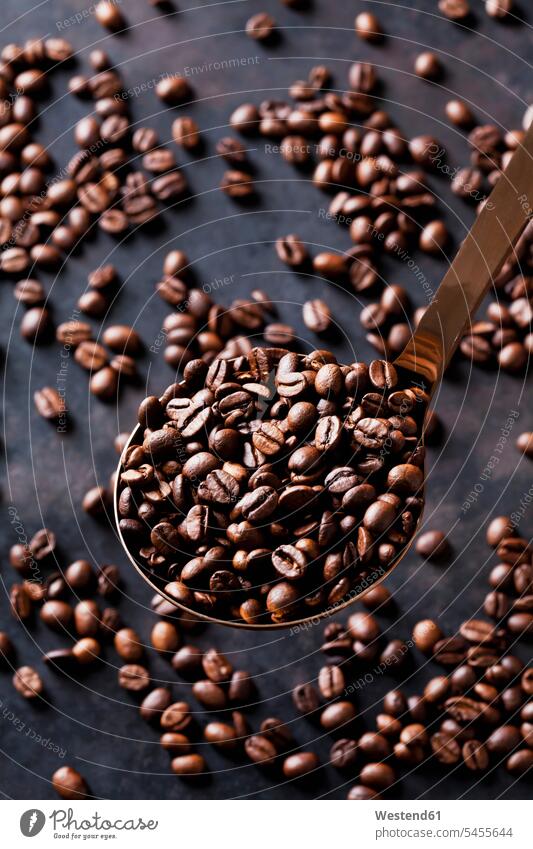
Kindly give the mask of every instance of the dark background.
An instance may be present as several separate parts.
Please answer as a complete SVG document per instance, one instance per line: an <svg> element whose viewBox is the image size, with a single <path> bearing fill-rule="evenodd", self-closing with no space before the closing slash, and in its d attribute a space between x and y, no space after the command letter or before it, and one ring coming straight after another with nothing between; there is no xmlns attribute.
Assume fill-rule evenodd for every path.
<svg viewBox="0 0 533 849"><path fill-rule="evenodd" d="M348 231L321 219L316 211L330 201L277 156L265 153L265 140L251 139L260 200L242 210L217 189L225 166L214 155L215 140L226 134L228 114L240 101L284 97L289 85L319 63L332 67L335 88L343 89L351 61L372 60L382 78L384 106L409 137L426 131L440 138L452 166L467 162L464 135L446 124L443 104L454 93L469 100L480 122L493 121L505 128L519 127L532 85L527 59L533 43L527 24L498 24L485 16L482 2L473 2L475 29L454 25L435 14L438 3L426 0L404 4L315 0L309 13L296 13L275 0L194 5L200 8L165 17L143 0L122 3L131 29L123 36L111 37L89 15L81 24L65 26L65 19L91 4L54 0L34 8L27 0L5 0L2 4L3 43L48 34L68 37L78 53L77 70L88 71L87 54L94 45L106 49L123 74L126 87L149 83L147 92L130 100L134 122L156 125L164 142L170 139L171 121L180 111L197 119L205 140L204 162L177 150L196 198L161 216L154 234L139 233L119 244L102 234L86 243L57 276L37 273L47 286L56 323L69 318L90 271L105 260L118 265L124 285L105 322L132 322L150 347L168 310L154 292L166 250L177 246L188 253L200 285L233 275L231 284L212 294L224 304L260 285L280 303L280 317L293 323L308 345L320 344L301 326L301 303L309 297L325 297L342 329L335 349L342 361L373 356L358 321L361 304L350 293L323 280L289 274L276 257L272 243L278 235L297 231L315 253L323 247L348 248ZM118 431L130 429L144 387L126 388L118 405L105 406L88 395L86 374L69 360L66 392L74 426L64 437L36 414L32 399L34 389L55 384L59 363L59 345L34 350L18 336L21 313L12 296L11 280L0 286L0 336L5 362L4 452L7 470L3 486L1 627L9 632L17 646L18 664L33 664L43 673L47 705L29 705L13 690L8 673L0 672L1 706L67 752L64 760L30 739L0 713L0 792L11 798L55 798L49 777L64 762L82 771L95 795L105 798L223 798L239 796L270 798L344 797L354 780L327 766L311 784L281 783L244 761L205 752L214 775L198 785L185 784L169 772L169 760L158 744L158 734L139 719L135 702L117 686L118 656L109 648L102 663L76 681L59 679L39 661L43 652L65 642L38 622L24 633L7 612L6 593L15 576L7 562L8 547L18 540L12 519L15 510L28 537L45 524L58 534L61 565L83 556L96 564L118 563L123 575L122 615L147 641L154 617L149 608L150 590L129 566L110 528L99 526L80 510L83 493L96 482L105 484L117 461L111 442ZM489 514L515 510L531 483L531 464L514 449L514 437L533 426L522 379L476 369L461 361L446 378L437 403L447 436L441 448L431 450L426 525L451 531L453 557L441 567L424 563L411 552L387 583L398 599L396 614L380 618L383 628L408 639L416 619L435 615L448 633L478 611L484 597L486 575L494 559L483 538ZM261 634L210 626L197 638L204 647L215 644L228 653L236 667L253 671L263 703L249 714L253 728L270 713L290 720L298 742L311 744L326 763L330 742L311 722L295 717L289 692L294 684L314 677L320 666L321 625L294 636L285 631ZM477 781L460 768L449 773L425 767L396 786L398 796L407 798L526 797L530 788L498 770ZM72 68L54 73L53 92L37 131L60 169L75 150L71 129L88 107L64 92ZM164 110L152 88L162 72L181 72L204 63L257 56L259 60L244 67L202 71L189 78L197 100L179 110ZM446 218L457 245L473 219L473 210L453 196L446 176L431 179L447 210ZM493 453L511 410L521 411L499 463L469 512L460 510ZM266 48L242 33L247 17L259 10L270 10L280 26L280 40ZM359 41L353 33L353 13L372 8L381 18L389 37L379 48ZM395 679L378 677L357 696L362 726L372 727L382 697ZM437 50L447 70L440 85L427 83L413 76L413 59L424 47ZM161 355L147 352L140 365L148 386L157 393L173 378ZM407 286L416 304L424 304L424 293L406 265L390 259L384 264L386 281ZM150 668L156 680L173 682L176 698L188 698L187 685L177 680L168 664L150 654ZM417 254L416 260L435 287L446 264ZM431 665L405 683L407 691L417 692L438 668ZM531 534L531 517L525 516L520 531Z"/></svg>

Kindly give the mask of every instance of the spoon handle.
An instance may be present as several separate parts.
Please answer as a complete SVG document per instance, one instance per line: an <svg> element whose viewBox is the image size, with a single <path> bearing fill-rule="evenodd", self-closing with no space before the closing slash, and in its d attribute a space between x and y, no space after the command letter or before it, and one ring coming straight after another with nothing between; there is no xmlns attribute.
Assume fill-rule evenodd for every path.
<svg viewBox="0 0 533 849"><path fill-rule="evenodd" d="M533 215L533 128L532 124L488 198L445 275L434 297L407 346L395 361L396 365L417 373L426 378L433 384L440 378L472 317L516 243L527 222Z"/></svg>

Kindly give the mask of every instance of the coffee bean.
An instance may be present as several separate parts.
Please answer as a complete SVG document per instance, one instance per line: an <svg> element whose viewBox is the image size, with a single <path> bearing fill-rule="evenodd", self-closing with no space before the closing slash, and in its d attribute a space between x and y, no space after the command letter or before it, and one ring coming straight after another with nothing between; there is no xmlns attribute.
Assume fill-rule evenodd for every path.
<svg viewBox="0 0 533 849"><path fill-rule="evenodd" d="M52 387L44 387L34 393L34 402L39 415L48 420L53 421L58 421L61 416L65 414L66 409L64 400L60 395L58 391Z"/></svg>
<svg viewBox="0 0 533 849"><path fill-rule="evenodd" d="M209 680L194 682L192 689L193 694L198 701L205 707L211 710L221 710L225 708L227 703L226 695L222 687Z"/></svg>
<svg viewBox="0 0 533 849"><path fill-rule="evenodd" d="M271 37L275 27L275 21L270 15L265 12L261 12L252 16L246 23L246 34L255 40L260 41L266 41Z"/></svg>
<svg viewBox="0 0 533 849"><path fill-rule="evenodd" d="M281 261L292 267L299 267L305 264L308 258L307 250L297 235L290 234L285 237L278 238L275 245L277 254Z"/></svg>
<svg viewBox="0 0 533 849"><path fill-rule="evenodd" d="M442 633L437 623L432 620L422 620L415 625L413 631L413 639L417 647L424 653L431 653L438 641L442 639Z"/></svg>
<svg viewBox="0 0 533 849"><path fill-rule="evenodd" d="M41 609L40 614L41 620L50 628L60 631L64 631L68 629L73 617L73 611L70 605L65 602L57 600L45 601Z"/></svg>
<svg viewBox="0 0 533 849"><path fill-rule="evenodd" d="M437 732L430 737L431 748L434 756L440 763L446 765L452 765L458 763L461 757L461 749L458 742L454 738L448 734L443 732Z"/></svg>
<svg viewBox="0 0 533 849"><path fill-rule="evenodd" d="M252 176L246 172L235 170L226 171L220 184L222 191L230 197L236 199L249 198L255 193Z"/></svg>
<svg viewBox="0 0 533 849"><path fill-rule="evenodd" d="M177 628L172 623L163 620L154 625L151 632L151 643L156 650L162 653L170 652L175 653L179 647L180 641L180 637Z"/></svg>
<svg viewBox="0 0 533 849"><path fill-rule="evenodd" d="M339 666L328 665L321 668L318 679L318 683L321 694L327 701L338 697L343 693L345 686L345 680L343 672Z"/></svg>
<svg viewBox="0 0 533 849"><path fill-rule="evenodd" d="M519 729L511 725L505 725L497 728L492 732L486 741L486 749L492 754L499 758L510 754L521 744L521 735Z"/></svg>
<svg viewBox="0 0 533 849"><path fill-rule="evenodd" d="M190 741L184 734L176 732L164 732L160 738L160 743L163 749L164 749L173 757L180 755L187 755L191 753L192 747Z"/></svg>
<svg viewBox="0 0 533 849"><path fill-rule="evenodd" d="M380 763L369 763L364 766L360 773L360 780L366 785L377 791L383 791L389 788L395 782L396 778L394 771L388 764Z"/></svg>
<svg viewBox="0 0 533 849"><path fill-rule="evenodd" d="M136 692L141 692L147 689L150 685L151 681L149 671L144 667L137 664L127 664L119 669L118 680L121 687L129 691Z"/></svg>
<svg viewBox="0 0 533 849"><path fill-rule="evenodd" d="M433 53L429 52L423 52L416 57L415 64L415 72L417 75L426 79L433 80L438 79L442 71L440 63L437 56Z"/></svg>
<svg viewBox="0 0 533 849"><path fill-rule="evenodd" d="M126 661L132 663L139 661L143 655L143 647L137 634L132 628L122 628L115 634L114 641L114 645L115 649L121 658Z"/></svg>
<svg viewBox="0 0 533 849"><path fill-rule="evenodd" d="M363 40L371 42L380 42L383 37L383 32L379 21L374 14L367 12L362 12L355 17L355 30L357 35Z"/></svg>
<svg viewBox="0 0 533 849"><path fill-rule="evenodd" d="M467 104L461 100L452 100L447 102L445 109L447 118L455 125L467 129L474 123L473 115Z"/></svg>
<svg viewBox="0 0 533 849"><path fill-rule="evenodd" d="M506 768L511 774L519 776L525 775L533 766L533 750L529 749L521 749L513 753L506 762Z"/></svg>
<svg viewBox="0 0 533 849"><path fill-rule="evenodd" d="M56 792L62 799L71 800L77 800L86 799L91 795L85 780L79 772L70 766L62 766L53 773L52 778L52 784Z"/></svg>
<svg viewBox="0 0 533 849"><path fill-rule="evenodd" d="M49 336L51 324L50 314L46 308L36 306L28 310L23 317L20 327L21 334L25 340L36 344L40 344Z"/></svg>
<svg viewBox="0 0 533 849"><path fill-rule="evenodd" d="M354 800L376 800L380 798L379 794L373 789L369 787L362 785L355 785L348 791L347 799Z"/></svg>
<svg viewBox="0 0 533 849"><path fill-rule="evenodd" d="M533 432L522 432L516 440L516 446L519 451L524 454L529 458L533 458Z"/></svg>
<svg viewBox="0 0 533 849"><path fill-rule="evenodd" d="M205 773L207 769L207 765L202 755L196 754L187 754L174 757L171 763L171 768L174 774L181 776L179 777L196 776Z"/></svg>
<svg viewBox="0 0 533 849"><path fill-rule="evenodd" d="M438 7L440 12L448 18L452 20L462 20L467 17L470 13L469 3L465 0L439 0Z"/></svg>
<svg viewBox="0 0 533 849"><path fill-rule="evenodd" d="M245 740L245 750L248 757L255 763L264 766L269 766L274 763L277 756L277 750L271 741L265 735L252 735Z"/></svg>
<svg viewBox="0 0 533 849"><path fill-rule="evenodd" d="M15 655L15 649L8 635L4 632L0 630L0 667L4 668L8 668L13 660Z"/></svg>
<svg viewBox="0 0 533 849"><path fill-rule="evenodd" d="M223 722L209 722L204 729L204 737L207 742L221 749L231 749L235 747L237 735L233 726Z"/></svg>
<svg viewBox="0 0 533 849"><path fill-rule="evenodd" d="M376 759L385 759L391 754L391 748L385 736L374 732L365 732L358 741L358 748L361 753L370 760Z"/></svg>
<svg viewBox="0 0 533 849"><path fill-rule="evenodd" d="M224 159L234 165L242 165L246 160L246 150L239 140L231 137L224 137L216 143L216 152Z"/></svg>
<svg viewBox="0 0 533 849"><path fill-rule="evenodd" d="M172 666L179 674L185 677L195 677L200 675L202 670L202 658L203 654L200 649L195 646L189 645L183 645L176 653L172 659Z"/></svg>
<svg viewBox="0 0 533 849"><path fill-rule="evenodd" d="M168 75L160 79L156 86L156 94L162 101L171 106L178 105L189 97L190 93L190 87L186 79L178 75Z"/></svg>
<svg viewBox="0 0 533 849"><path fill-rule="evenodd" d="M320 723L325 730L330 731L336 730L350 724L354 719L356 715L356 710L350 701L340 701L330 705L323 710L320 715Z"/></svg>
<svg viewBox="0 0 533 849"><path fill-rule="evenodd" d="M217 684L228 681L232 674L233 670L231 665L225 656L215 649L210 649L202 656L202 665L205 673L209 680Z"/></svg>
<svg viewBox="0 0 533 849"><path fill-rule="evenodd" d="M342 738L333 744L330 751L330 761L332 765L341 770L352 767L356 763L358 755L357 741L349 738Z"/></svg>
<svg viewBox="0 0 533 849"><path fill-rule="evenodd" d="M318 696L313 685L309 683L305 684L302 684L294 688L292 695L293 702L297 710L303 714L309 714L317 710L319 706Z"/></svg>
<svg viewBox="0 0 533 849"><path fill-rule="evenodd" d="M110 0L99 0L95 8L94 13L97 21L104 27L112 31L116 31L124 27L124 19L120 10L115 3Z"/></svg>
<svg viewBox="0 0 533 849"><path fill-rule="evenodd" d="M318 757L315 753L308 751L303 751L288 756L283 762L282 768L284 776L291 780L300 778L318 769L320 764Z"/></svg>
<svg viewBox="0 0 533 849"><path fill-rule="evenodd" d="M140 706L140 714L141 718L150 723L159 724L164 711L168 708L172 700L172 696L169 690L163 687L159 687L151 691L143 700Z"/></svg>
<svg viewBox="0 0 533 849"><path fill-rule="evenodd" d="M450 547L445 534L441 531L427 531L419 536L416 543L416 550L418 554L426 559L433 560L439 560L449 555Z"/></svg>
<svg viewBox="0 0 533 849"><path fill-rule="evenodd" d="M86 665L95 662L101 653L101 647L99 642L92 637L83 637L74 644L72 651L77 661L82 665Z"/></svg>
<svg viewBox="0 0 533 849"><path fill-rule="evenodd" d="M43 691L43 683L38 673L31 666L22 666L16 670L12 680L15 688L20 695L27 699L31 699L39 697Z"/></svg>
<svg viewBox="0 0 533 849"><path fill-rule="evenodd" d="M192 719L189 707L186 702L176 702L167 706L163 711L160 718L160 725L165 731L180 732L186 729L189 725Z"/></svg>
<svg viewBox="0 0 533 849"><path fill-rule="evenodd" d="M303 319L306 327L316 333L325 333L330 329L332 320L331 311L326 303L318 298L307 302L303 306Z"/></svg>

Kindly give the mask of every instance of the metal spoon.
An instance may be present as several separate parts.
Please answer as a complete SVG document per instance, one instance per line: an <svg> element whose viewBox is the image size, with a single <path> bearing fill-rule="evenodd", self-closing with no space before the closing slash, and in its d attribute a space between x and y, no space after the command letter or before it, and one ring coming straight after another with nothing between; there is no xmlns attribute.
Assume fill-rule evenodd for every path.
<svg viewBox="0 0 533 849"><path fill-rule="evenodd" d="M431 399L454 352L477 309L512 250L529 219L533 216L533 128L532 124L483 207L442 281L436 294L402 353L393 362L402 375L402 385L406 387L412 384L423 388ZM359 600L394 569L408 550L416 534L416 527L411 538L382 576L368 587L339 604L302 618L288 621L251 624L240 621L219 619L188 608L176 601L164 588L164 583L157 579L131 552L120 529L118 506L122 460L118 467L114 496L115 518L118 536L131 563L152 588L172 606L179 608L189 617L196 617L220 624L256 629L272 629L305 624L330 615ZM125 448L141 443L143 438L142 426L138 425L132 433Z"/></svg>

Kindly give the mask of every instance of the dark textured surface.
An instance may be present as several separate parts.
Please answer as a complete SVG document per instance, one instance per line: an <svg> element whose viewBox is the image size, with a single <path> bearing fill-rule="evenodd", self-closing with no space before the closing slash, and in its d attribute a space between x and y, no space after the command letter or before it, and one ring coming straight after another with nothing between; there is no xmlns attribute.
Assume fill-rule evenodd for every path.
<svg viewBox="0 0 533 849"><path fill-rule="evenodd" d="M382 49L355 40L352 13L371 4L315 0L312 12L297 14L274 1L203 4L165 19L142 0L123 4L132 30L117 39L104 34L91 16L75 26L63 22L86 4L53 0L32 10L28 0L3 0L2 43L58 31L73 41L85 70L87 52L96 42L108 50L124 75L127 87L144 84L145 93L130 100L135 121L153 123L168 141L173 112L163 111L151 88L161 73L200 68L191 78L197 101L183 110L197 119L205 137L205 163L179 152L196 198L162 216L154 234L139 234L119 245L101 234L87 243L56 278L45 274L56 322L69 317L91 269L108 257L120 267L124 285L107 320L135 323L149 348L157 339L166 308L154 292L165 251L174 246L187 250L201 285L227 276L232 281L213 293L223 304L259 285L280 302L280 313L314 346L300 320L300 304L309 297L325 296L342 328L335 349L344 361L373 356L358 323L359 305L351 294L322 280L289 275L277 259L270 243L279 235L296 231L312 246L349 247L348 233L316 213L328 200L255 138L250 144L258 181L259 203L241 209L218 191L223 164L212 157L231 108L245 99L284 98L289 84L318 62L332 66L335 86L342 88L350 62L360 58L375 62L383 82L385 106L408 135L429 131L439 136L453 166L467 159L463 135L447 126L442 111L450 91L469 98L480 120L494 120L507 128L519 126L532 79L525 58L532 45L526 26L498 25L479 11L477 31L471 32L434 16L435 3L374 4L390 36ZM63 564L83 555L96 563L117 562L124 576L123 616L147 641L154 618L149 609L150 591L128 566L110 529L99 527L79 509L83 492L97 481L105 483L117 460L111 444L116 431L130 428L143 388L127 388L117 406L105 406L88 396L86 376L71 359L67 363L67 394L74 424L70 434L61 437L35 413L31 398L35 388L56 383L60 349L54 344L34 352L17 334L22 310L16 309L8 280L0 290L1 345L5 353L4 450L8 468L3 487L1 622L17 644L18 662L40 665L40 654L65 642L38 623L25 633L8 615L4 590L14 581L6 556L8 546L17 541L15 514L28 537L44 523L57 532ZM54 798L49 776L62 762L78 767L96 795L107 798L222 798L238 796L301 798L326 794L342 799L353 780L328 767L306 786L281 784L238 757L233 759L206 752L214 776L197 785L187 785L172 775L156 734L139 719L134 701L117 686L117 656L109 649L103 663L77 680L61 682L47 669L43 670L48 704L36 707L24 702L12 689L7 673L0 673L1 793L14 798ZM407 639L417 617L438 616L449 633L481 606L489 563L483 531L490 511L505 512L516 508L530 485L531 465L515 452L514 436L531 426L522 379L470 369L462 362L446 379L437 405L448 435L444 447L431 451L426 524L450 531L455 555L445 566L423 565L413 552L387 582L399 600L396 614L380 620ZM264 635L211 627L198 637L203 645L217 644L230 654L235 666L253 671L263 703L249 714L254 729L269 713L295 720L289 692L294 683L314 677L320 665L321 626L294 635L284 632ZM397 786L400 797L526 797L529 790L501 772L474 782L461 768L450 773L426 767ZM70 128L84 113L86 105L65 94L68 70L55 74L51 104L37 131L60 168L74 151ZM248 16L261 8L271 10L283 30L279 41L267 49L249 40L241 31ZM442 51L446 74L440 86L426 84L412 75L413 59L423 44ZM458 243L472 219L472 211L451 195L448 178L442 176L431 183L448 208L447 219ZM360 712L371 720L394 679L377 677L356 696ZM391 260L385 264L386 280L406 284L416 304L424 304L424 292L407 264ZM148 384L156 393L172 379L161 353L147 353L141 365ZM292 724L298 742L311 741L325 762L330 743L312 723L299 719ZM512 410L521 412L492 475L480 478ZM187 698L187 688L161 659L151 657L150 666L155 679L174 681L175 696ZM415 257L433 287L443 274L444 263ZM201 65L258 56L245 66L214 70ZM64 759L33 740L32 730L67 752ZM405 686L415 692L437 667L430 666ZM464 514L460 506L481 482L475 504ZM524 532L531 531L531 517L525 517Z"/></svg>

